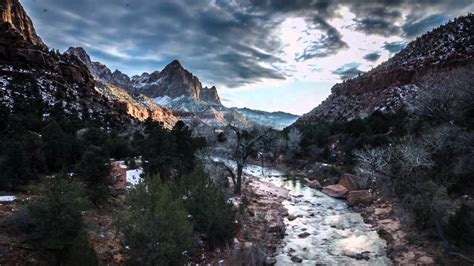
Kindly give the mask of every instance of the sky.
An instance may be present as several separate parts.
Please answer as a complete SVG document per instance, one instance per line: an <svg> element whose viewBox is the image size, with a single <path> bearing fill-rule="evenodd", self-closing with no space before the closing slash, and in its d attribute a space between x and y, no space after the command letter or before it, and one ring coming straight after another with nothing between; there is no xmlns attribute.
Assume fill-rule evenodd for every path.
<svg viewBox="0 0 474 266"><path fill-rule="evenodd" d="M390 58L411 40L431 29L445 23L450 19L474 11L474 0L253 0L20 0L33 21L37 32L49 47L65 51L69 47L84 47L94 61L100 61L113 70L117 69L131 76L161 69L174 59L178 59L184 67L198 77L205 86L216 86L224 105L231 107L246 107L268 111L284 111L300 115L310 111L328 96L334 84L367 71Z"/></svg>

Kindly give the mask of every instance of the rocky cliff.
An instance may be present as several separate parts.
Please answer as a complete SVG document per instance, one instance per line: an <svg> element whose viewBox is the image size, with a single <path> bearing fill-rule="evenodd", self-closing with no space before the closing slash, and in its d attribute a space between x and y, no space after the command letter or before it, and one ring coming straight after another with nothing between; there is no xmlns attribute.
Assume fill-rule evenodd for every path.
<svg viewBox="0 0 474 266"><path fill-rule="evenodd" d="M396 111L403 107L407 99L415 95L418 87L418 82L428 75L445 72L455 68L463 67L473 64L474 50L474 15L469 14L466 16L458 18L419 37L408 45L391 59L359 77L334 85L331 91L331 95L317 107L297 120L296 125L312 124L322 120L349 120L359 117L363 118L371 114L375 111L390 112Z"/></svg>
<svg viewBox="0 0 474 266"><path fill-rule="evenodd" d="M9 23L11 30L16 31L21 38L28 43L34 46L38 46L44 49L46 46L41 39L36 33L32 22L21 5L17 0L0 0L0 11L1 9L0 18L1 23Z"/></svg>
<svg viewBox="0 0 474 266"><path fill-rule="evenodd" d="M125 111L117 107L115 102L110 102L94 89L95 82L87 67L75 57L66 54L62 55L56 52L50 51L37 35L30 20L17 0L0 1L0 13L2 14L0 24L0 106L12 113L21 114L34 114L46 119L52 115L57 115L83 121L91 121L103 127L122 127L132 122L132 120Z"/></svg>

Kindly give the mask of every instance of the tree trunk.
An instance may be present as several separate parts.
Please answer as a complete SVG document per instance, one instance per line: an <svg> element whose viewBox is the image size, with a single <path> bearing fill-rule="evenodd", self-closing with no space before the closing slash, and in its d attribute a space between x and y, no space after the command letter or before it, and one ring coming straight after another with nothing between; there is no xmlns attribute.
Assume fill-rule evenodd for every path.
<svg viewBox="0 0 474 266"><path fill-rule="evenodd" d="M243 169L243 165L239 163L237 165L237 181L234 187L234 192L236 195L240 195L241 193L242 175Z"/></svg>

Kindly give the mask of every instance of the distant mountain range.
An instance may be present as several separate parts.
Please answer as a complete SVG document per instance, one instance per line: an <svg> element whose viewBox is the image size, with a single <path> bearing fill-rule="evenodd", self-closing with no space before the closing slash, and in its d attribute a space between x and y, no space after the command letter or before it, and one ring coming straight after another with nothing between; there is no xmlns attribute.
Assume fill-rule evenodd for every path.
<svg viewBox="0 0 474 266"><path fill-rule="evenodd" d="M317 107L297 120L295 125L315 124L321 121L350 120L356 118L364 118L376 111L385 112L395 112L403 108L410 97L415 97L420 82L428 75L444 75L455 69L460 68L472 67L474 63L474 14L470 14L458 18L423 35L411 42L395 56L368 72L350 80L334 85L331 91L331 95Z"/></svg>
<svg viewBox="0 0 474 266"><path fill-rule="evenodd" d="M203 87L199 79L183 67L179 61L174 60L162 70L130 77L118 70L112 71L102 63L92 61L86 51L80 47L71 47L64 53L76 57L82 61L96 79L98 90L110 99L122 101L131 115L141 120L151 117L156 117L166 125L172 124L174 120L179 119L194 125L201 123L211 127L221 127L226 125L230 122L243 126L260 125L281 129L289 125L296 120L297 116L281 112L272 113L248 109L228 108L223 106L215 86L209 88ZM143 101L147 102L150 109L146 107Z"/></svg>

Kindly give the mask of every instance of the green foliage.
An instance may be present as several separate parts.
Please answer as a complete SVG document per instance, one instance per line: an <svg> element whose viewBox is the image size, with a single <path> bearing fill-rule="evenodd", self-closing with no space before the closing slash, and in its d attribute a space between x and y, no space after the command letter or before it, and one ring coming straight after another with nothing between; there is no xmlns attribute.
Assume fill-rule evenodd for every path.
<svg viewBox="0 0 474 266"><path fill-rule="evenodd" d="M117 216L117 226L123 234L125 239L125 244L130 247L129 253L131 260L141 265L181 265L186 261L186 256L193 247L194 242L192 229L192 225L187 218L187 213L180 200L173 198L167 185L161 183L159 176L148 177L142 182L130 190L127 196L125 206L127 206L125 211Z"/></svg>
<svg viewBox="0 0 474 266"><path fill-rule="evenodd" d="M77 174L82 178L86 185L88 194L92 202L96 204L106 199L109 193L110 174L111 168L108 156L101 148L90 146L83 154L81 159L77 167Z"/></svg>
<svg viewBox="0 0 474 266"><path fill-rule="evenodd" d="M79 156L79 145L77 142L76 138L65 133L60 126L56 121L52 121L45 126L42 130L42 139L44 143L43 150L47 165L50 172L55 172L59 171L63 169L67 166L72 164Z"/></svg>
<svg viewBox="0 0 474 266"><path fill-rule="evenodd" d="M182 122L179 120L171 131L165 129L158 123L147 121L145 124L147 125L145 133L146 137L143 139L139 137L135 137L137 144L141 149L139 152L147 162L145 165L145 172L149 175L160 175L163 179L167 179L189 173L194 169L195 163L195 152L206 144L200 139L196 139L191 136L191 130Z"/></svg>
<svg viewBox="0 0 474 266"><path fill-rule="evenodd" d="M460 208L456 212L456 213L450 216L448 224L446 230L449 237L457 244L468 243L466 244L474 245L474 229L472 225L474 224L474 218L473 211L466 204L462 204Z"/></svg>
<svg viewBox="0 0 474 266"><path fill-rule="evenodd" d="M78 266L92 266L99 265L97 255L91 244L87 238L87 235L83 232L81 232L74 241L72 245L64 255L64 258L61 259L64 261L63 265Z"/></svg>
<svg viewBox="0 0 474 266"><path fill-rule="evenodd" d="M176 194L181 196L188 213L191 215L195 231L206 235L208 242L211 247L215 247L224 244L232 239L235 235L237 228L235 214L231 204L227 202L223 194L214 184L210 177L204 173L202 169L198 168L191 173L181 178L178 187L179 192Z"/></svg>
<svg viewBox="0 0 474 266"><path fill-rule="evenodd" d="M62 251L72 246L78 236L82 228L81 212L88 205L84 198L84 189L80 183L66 179L66 177L56 177L49 182L40 197L27 205L29 220L30 235L32 239L39 247L50 250Z"/></svg>
<svg viewBox="0 0 474 266"><path fill-rule="evenodd" d="M41 140L38 134L27 132L22 132L17 135L7 134L0 138L0 189L9 190L14 190L17 186L26 184L30 180L37 178L37 173L45 170L45 164L43 155L41 151Z"/></svg>

